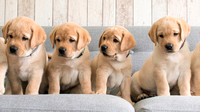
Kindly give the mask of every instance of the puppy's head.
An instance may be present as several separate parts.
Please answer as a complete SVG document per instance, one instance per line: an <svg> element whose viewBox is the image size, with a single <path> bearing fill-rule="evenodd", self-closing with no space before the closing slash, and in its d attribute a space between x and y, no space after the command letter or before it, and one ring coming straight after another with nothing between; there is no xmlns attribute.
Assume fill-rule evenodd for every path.
<svg viewBox="0 0 200 112"><path fill-rule="evenodd" d="M87 30L86 30L80 26L76 25L78 24L70 23L66 23L59 26L58 26L51 32L50 37L51 42L54 49L54 45L56 45L56 53L60 56L71 59L73 59L79 55L86 46L90 43L91 39L91 38Z"/></svg>
<svg viewBox="0 0 200 112"><path fill-rule="evenodd" d="M34 48L43 43L46 39L46 35L43 29L32 20L26 17L18 17L16 18L11 20L7 22L5 26L4 26L2 30L3 36L5 40L5 43L7 43L7 50L9 54L14 55L21 57L29 56L32 52L34 49Z"/></svg>
<svg viewBox="0 0 200 112"><path fill-rule="evenodd" d="M99 41L99 46L101 53L105 56L109 57L113 57L118 54L121 53L122 53L131 49L135 47L136 43L133 36L132 35L128 30L123 27L119 26L112 26L114 27L110 27L105 30L101 36L101 37Z"/></svg>
<svg viewBox="0 0 200 112"><path fill-rule="evenodd" d="M153 42L157 45L164 51L168 53L178 52L182 47L184 43L186 37L189 35L190 31L190 27L184 20L180 18L170 17L166 16L168 17L164 17L154 23L151 28L148 34L152 41Z"/></svg>

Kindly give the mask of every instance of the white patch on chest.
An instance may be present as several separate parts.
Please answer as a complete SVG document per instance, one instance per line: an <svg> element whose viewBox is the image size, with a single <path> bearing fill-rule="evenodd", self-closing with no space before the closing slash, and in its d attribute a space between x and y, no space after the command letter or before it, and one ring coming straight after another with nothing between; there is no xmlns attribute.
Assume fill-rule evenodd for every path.
<svg viewBox="0 0 200 112"><path fill-rule="evenodd" d="M167 79L170 87L173 87L176 83L180 74L179 67L177 66L173 66L175 67L170 67L167 71ZM171 69L170 70L170 68L171 68Z"/></svg>
<svg viewBox="0 0 200 112"><path fill-rule="evenodd" d="M30 71L29 70L30 64L28 60L21 62L21 66L19 68L19 76L22 81L28 81L28 79L30 75L29 76Z"/></svg>
<svg viewBox="0 0 200 112"><path fill-rule="evenodd" d="M114 72L109 76L107 84L108 89L112 89L118 88L121 84L123 79L123 73L122 75L121 71L117 71L119 72ZM108 91L109 91L110 90L108 90Z"/></svg>
<svg viewBox="0 0 200 112"><path fill-rule="evenodd" d="M76 85L77 85L79 80L78 79L78 70L77 69L67 68L69 70L64 69L66 70L62 70L64 71L61 75L61 81L60 79L61 83L61 90L65 90Z"/></svg>
<svg viewBox="0 0 200 112"><path fill-rule="evenodd" d="M167 59L168 60L166 64L166 71L165 71L167 76L167 80L169 84L170 87L173 87L176 83L180 74L180 68L181 64L180 63L182 56L179 55L181 54L178 54L174 56L168 56Z"/></svg>

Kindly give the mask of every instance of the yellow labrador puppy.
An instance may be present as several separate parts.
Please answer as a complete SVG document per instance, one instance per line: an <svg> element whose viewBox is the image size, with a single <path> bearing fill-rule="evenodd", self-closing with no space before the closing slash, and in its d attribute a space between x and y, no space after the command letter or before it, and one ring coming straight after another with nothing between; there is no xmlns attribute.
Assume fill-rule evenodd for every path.
<svg viewBox="0 0 200 112"><path fill-rule="evenodd" d="M50 37L51 42L53 46L53 48L55 44L56 48L49 62L47 70L47 75L49 83L49 88L48 93L51 94L59 94L60 92L75 93L81 93L88 94L93 93L91 89L91 76L90 57L89 50L87 46L90 42L91 38L87 30L76 24L72 23L66 23L59 26L58 26L51 32Z"/></svg>
<svg viewBox="0 0 200 112"><path fill-rule="evenodd" d="M7 24L3 27L2 32L5 39L5 43L7 43L6 53L8 61L8 71L7 76L10 83L10 87L12 92L12 94L22 94L25 90L25 94L38 94L38 91L44 71L46 64L46 59L47 59L45 47L43 43L44 43L46 39L46 35L43 29L32 20L26 17L18 17L16 18L11 20L7 22ZM27 86L23 91L23 88L24 82L28 82Z"/></svg>
<svg viewBox="0 0 200 112"><path fill-rule="evenodd" d="M190 81L191 77L190 62L190 51L188 47L188 43L186 42L185 41L186 37L188 36L190 32L190 28L188 24L183 20L181 18L169 17L168 16L160 19L153 24L148 34L154 44L155 44L153 53L147 60L144 64L141 70L135 73L132 77L132 95L133 99L137 101L139 99L143 97L149 97L144 93L155 94L159 96L169 96L170 94L170 89L172 89L176 84L178 85L180 94L189 96L190 95Z"/></svg>
<svg viewBox="0 0 200 112"><path fill-rule="evenodd" d="M200 96L200 58L199 60L200 52L200 42L199 42L196 47L192 53L191 59L191 63L192 77L191 84L192 92L194 92L194 95L199 96Z"/></svg>
<svg viewBox="0 0 200 112"><path fill-rule="evenodd" d="M8 65L7 64L7 60L6 53L5 48L6 50L6 45L4 40L1 36L0 39L0 58L1 56L0 61L0 95L4 94L5 90L4 83L5 77L7 70Z"/></svg>
<svg viewBox="0 0 200 112"><path fill-rule="evenodd" d="M99 94L104 94L108 93L109 94L112 90L117 88L120 87L120 92L122 97L131 103L132 103L131 99L130 98L130 91L131 77L132 67L131 58L129 55L129 50L133 49L135 47L136 43L133 36L131 34L128 30L123 27L119 26L114 26L106 29L101 36L99 43L100 53L93 59L91 64L92 68L92 79L94 87L96 84L96 93Z"/></svg>

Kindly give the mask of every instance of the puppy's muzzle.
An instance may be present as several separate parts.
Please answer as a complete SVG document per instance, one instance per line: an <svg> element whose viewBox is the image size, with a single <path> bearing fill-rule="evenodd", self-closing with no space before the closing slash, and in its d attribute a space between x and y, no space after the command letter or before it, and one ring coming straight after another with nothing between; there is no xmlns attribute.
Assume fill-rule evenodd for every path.
<svg viewBox="0 0 200 112"><path fill-rule="evenodd" d="M66 51L66 49L62 47L60 47L59 50L59 55L64 56Z"/></svg>
<svg viewBox="0 0 200 112"><path fill-rule="evenodd" d="M101 48L102 52L106 52L106 51L108 47L106 45L102 45Z"/></svg>
<svg viewBox="0 0 200 112"><path fill-rule="evenodd" d="M104 56L109 56L106 52L106 50L109 48L105 45L102 45L101 48L101 50Z"/></svg>
<svg viewBox="0 0 200 112"><path fill-rule="evenodd" d="M170 52L171 51L173 51L173 44L169 43L165 45L166 50Z"/></svg>
<svg viewBox="0 0 200 112"><path fill-rule="evenodd" d="M16 53L18 49L16 46L10 46L10 53L12 54L16 54Z"/></svg>

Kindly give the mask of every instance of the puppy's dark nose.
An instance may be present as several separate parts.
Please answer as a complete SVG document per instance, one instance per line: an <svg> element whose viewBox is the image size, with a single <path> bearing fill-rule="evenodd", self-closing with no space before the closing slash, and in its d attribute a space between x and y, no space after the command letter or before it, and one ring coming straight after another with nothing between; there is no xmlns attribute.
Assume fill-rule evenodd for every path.
<svg viewBox="0 0 200 112"><path fill-rule="evenodd" d="M106 50L108 47L105 45L103 45L102 47L101 45L101 50L103 51L107 51Z"/></svg>
<svg viewBox="0 0 200 112"><path fill-rule="evenodd" d="M18 49L16 46L10 46L10 53L15 54L16 54L16 53Z"/></svg>
<svg viewBox="0 0 200 112"><path fill-rule="evenodd" d="M173 44L169 43L165 45L165 48L168 50L173 50Z"/></svg>
<svg viewBox="0 0 200 112"><path fill-rule="evenodd" d="M62 55L64 55L66 50L65 48L61 47L59 49L59 53Z"/></svg>

